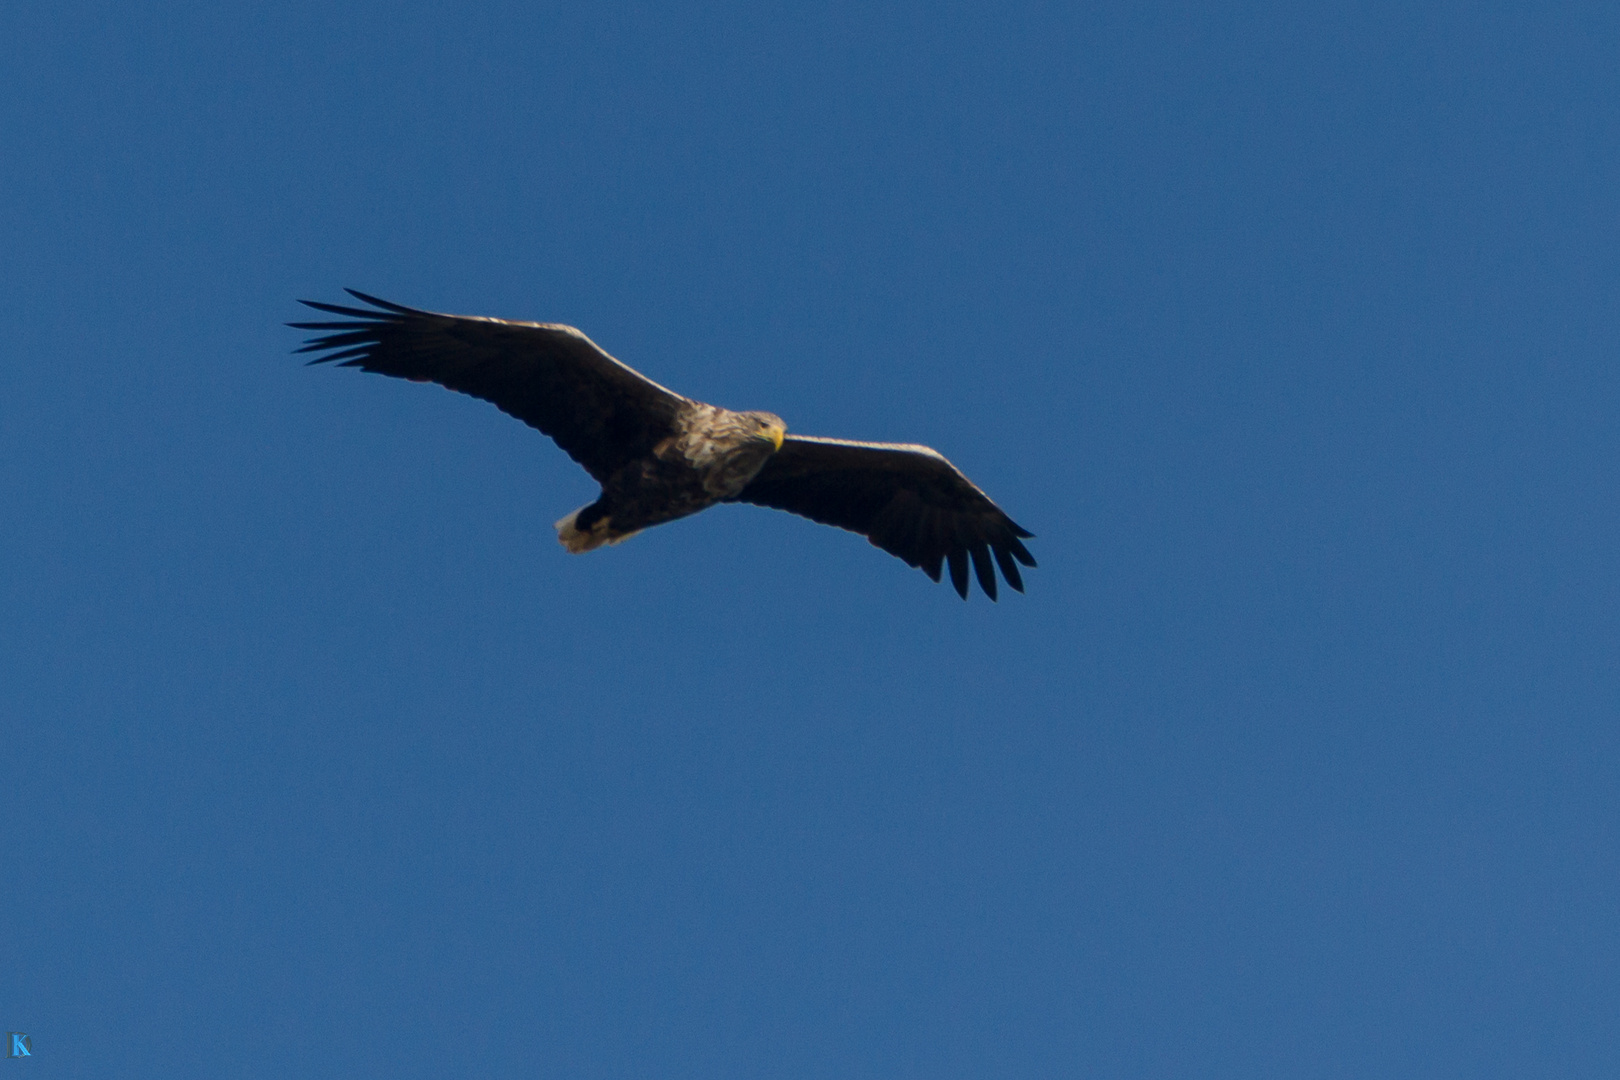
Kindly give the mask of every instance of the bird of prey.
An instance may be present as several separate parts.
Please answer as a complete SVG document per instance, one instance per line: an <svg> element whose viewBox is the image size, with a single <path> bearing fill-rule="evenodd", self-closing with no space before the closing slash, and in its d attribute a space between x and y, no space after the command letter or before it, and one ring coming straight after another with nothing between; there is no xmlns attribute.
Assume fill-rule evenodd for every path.
<svg viewBox="0 0 1620 1080"><path fill-rule="evenodd" d="M318 332L298 352L319 354L310 363L330 362L405 379L431 382L482 399L549 436L602 486L600 497L556 523L560 542L574 554L621 542L643 529L689 515L721 502L745 502L783 510L860 534L938 582L945 564L957 593L967 599L969 561L986 596L997 599L996 565L1012 588L1023 591L1018 564L1037 565L1021 540L1032 537L940 454L929 447L788 435L783 420L769 412L736 412L688 399L621 364L572 326L442 314L402 306L349 289L371 310L303 300L308 307L343 317L342 321L290 322L294 328Z"/></svg>

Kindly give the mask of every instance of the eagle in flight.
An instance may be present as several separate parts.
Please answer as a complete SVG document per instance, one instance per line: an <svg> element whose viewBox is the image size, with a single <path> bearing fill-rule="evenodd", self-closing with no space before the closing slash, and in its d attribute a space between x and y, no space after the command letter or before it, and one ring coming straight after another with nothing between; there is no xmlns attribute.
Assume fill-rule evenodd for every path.
<svg viewBox="0 0 1620 1080"><path fill-rule="evenodd" d="M773 507L864 535L875 545L939 581L946 564L955 590L966 600L970 559L979 585L991 601L997 598L996 566L1011 587L1023 591L1018 564L1037 565L1021 540L1030 536L943 456L927 446L849 441L787 434L783 420L768 412L735 412L689 399L661 386L616 360L571 326L432 313L392 303L352 290L345 290L374 310L304 300L299 302L344 320L290 323L293 328L320 332L297 352L322 354L311 360L439 385L485 400L550 437L603 487L600 497L556 523L560 542L572 553L586 552L725 501Z"/></svg>

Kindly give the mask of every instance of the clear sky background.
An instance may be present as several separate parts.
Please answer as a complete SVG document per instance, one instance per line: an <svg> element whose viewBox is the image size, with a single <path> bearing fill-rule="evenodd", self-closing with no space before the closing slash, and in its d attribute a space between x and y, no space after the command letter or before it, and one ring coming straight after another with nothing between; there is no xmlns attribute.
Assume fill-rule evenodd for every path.
<svg viewBox="0 0 1620 1080"><path fill-rule="evenodd" d="M0 1027L32 1035L34 1058L0 1063L15 1077L1614 1077L1620 1056L1620 12L1609 4L938 4L23 4L0 13ZM337 300L344 284L431 309L572 323L654 379L704 401L779 412L796 432L935 445L1035 534L1027 595L966 602L854 536L760 508L724 507L581 558L559 549L550 523L594 496L591 481L548 441L487 405L436 388L299 364L296 297Z"/></svg>

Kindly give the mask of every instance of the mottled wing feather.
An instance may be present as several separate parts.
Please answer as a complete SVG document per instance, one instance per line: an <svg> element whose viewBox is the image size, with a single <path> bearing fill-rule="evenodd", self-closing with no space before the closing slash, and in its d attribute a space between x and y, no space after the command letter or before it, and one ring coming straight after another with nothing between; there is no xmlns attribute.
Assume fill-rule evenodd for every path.
<svg viewBox="0 0 1620 1080"><path fill-rule="evenodd" d="M872 543L940 581L942 564L948 564L952 584L965 600L968 592L970 563L981 588L993 600L997 595L996 565L1012 588L1023 591L1016 562L1032 568L1036 563L1020 540L1033 536L1015 523L946 459L928 447L900 444L873 444L789 435L778 453L734 500L780 509L864 535Z"/></svg>
<svg viewBox="0 0 1620 1080"><path fill-rule="evenodd" d="M549 436L598 481L604 481L627 462L646 455L658 441L670 434L675 416L688 401L620 363L572 327L427 312L384 301L353 290L346 290L376 311L302 300L307 306L344 317L343 321L290 323L296 328L322 332L297 351L324 353L310 362L329 362L416 381L429 381L489 402Z"/></svg>

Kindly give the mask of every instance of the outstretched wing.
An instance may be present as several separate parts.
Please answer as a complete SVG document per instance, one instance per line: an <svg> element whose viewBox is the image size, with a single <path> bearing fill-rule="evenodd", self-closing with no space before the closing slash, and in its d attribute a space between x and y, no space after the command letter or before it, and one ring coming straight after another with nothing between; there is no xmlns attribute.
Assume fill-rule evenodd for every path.
<svg viewBox="0 0 1620 1080"><path fill-rule="evenodd" d="M689 402L612 358L578 330L568 326L441 314L413 309L348 289L351 294L377 311L303 300L308 307L346 317L344 321L289 323L295 328L322 332L297 351L324 353L310 363L330 362L417 381L430 381L487 401L547 435L601 483L631 460L647 455L658 441L672 433L675 416Z"/></svg>
<svg viewBox="0 0 1620 1080"><path fill-rule="evenodd" d="M1011 587L1023 591L1017 562L1032 568L1037 564L1020 540L1033 536L1015 523L945 458L930 448L916 445L866 443L788 435L781 448L734 500L772 507L865 535L872 543L940 581L942 564L948 561L952 583L963 599L967 598L969 557L982 590L993 600L997 598L997 582L991 555Z"/></svg>

